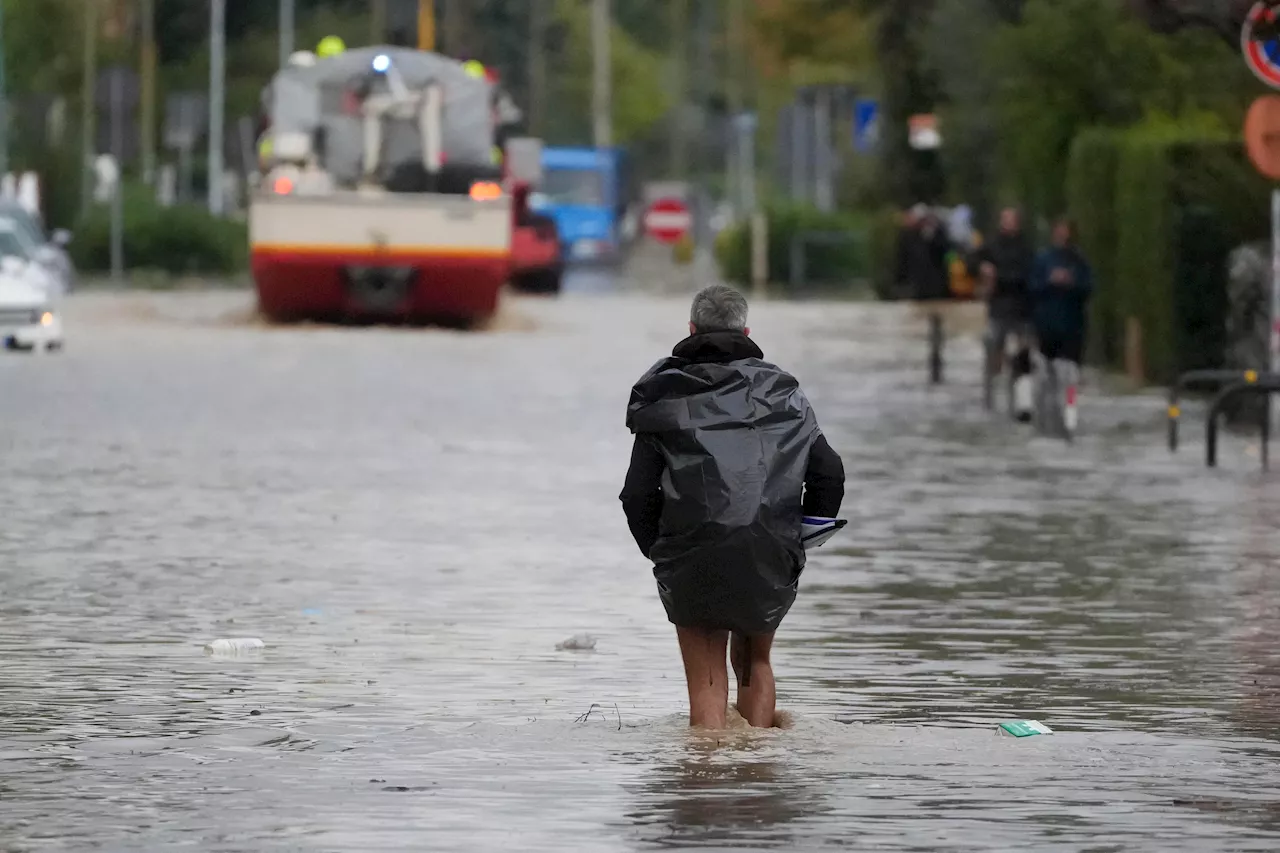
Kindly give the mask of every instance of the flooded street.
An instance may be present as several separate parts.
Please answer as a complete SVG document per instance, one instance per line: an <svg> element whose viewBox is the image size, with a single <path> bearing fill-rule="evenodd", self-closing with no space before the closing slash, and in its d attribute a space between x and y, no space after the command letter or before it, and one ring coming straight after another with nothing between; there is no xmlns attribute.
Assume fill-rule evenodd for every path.
<svg viewBox="0 0 1280 853"><path fill-rule="evenodd" d="M756 304L750 326L766 355L798 375L848 473L847 531L812 556L775 651L780 703L795 719L790 729L694 736L685 729L686 696L675 639L617 501L632 441L622 422L630 384L683 335L689 296L610 291L595 280L557 300L515 299L487 332L266 327L249 320L247 293L79 295L68 305L65 354L0 357L0 850L200 851L791 849L1133 851L1272 851L1280 847L1280 478L1261 476L1250 438L1226 436L1219 471L1204 469L1196 406L1189 407L1181 455L1165 450L1160 396L1106 394L1095 377L1082 392L1082 438L1066 447L981 410L976 314L954 312L945 387L926 384L924 316L908 305L809 302ZM219 637L261 637L266 651L244 659L207 657L201 647ZM1038 718L1058 733L1021 741L996 736L998 722ZM555 644L582 632L599 639L594 652L557 651Z"/></svg>

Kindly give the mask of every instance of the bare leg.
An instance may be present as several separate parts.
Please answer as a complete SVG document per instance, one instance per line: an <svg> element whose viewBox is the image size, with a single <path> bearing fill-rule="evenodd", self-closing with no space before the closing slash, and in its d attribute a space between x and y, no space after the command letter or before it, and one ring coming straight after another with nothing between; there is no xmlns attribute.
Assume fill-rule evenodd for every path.
<svg viewBox="0 0 1280 853"><path fill-rule="evenodd" d="M768 728L775 726L776 706L776 687L770 657L774 634L749 637L735 633L732 639L731 658L738 685L738 711L751 726L759 728Z"/></svg>
<svg viewBox="0 0 1280 853"><path fill-rule="evenodd" d="M726 725L728 694L726 656L728 641L728 631L676 627L688 684L690 703L690 726L722 730Z"/></svg>

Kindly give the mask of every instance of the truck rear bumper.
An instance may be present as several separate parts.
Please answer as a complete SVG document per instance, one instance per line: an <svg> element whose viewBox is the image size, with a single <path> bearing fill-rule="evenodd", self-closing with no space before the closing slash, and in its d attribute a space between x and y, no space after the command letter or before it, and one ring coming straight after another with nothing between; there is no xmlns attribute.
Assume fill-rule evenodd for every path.
<svg viewBox="0 0 1280 853"><path fill-rule="evenodd" d="M274 320L385 321L420 322L439 320L472 322L488 318L496 311L500 290L511 272L509 252L373 253L359 250L337 251L300 248L253 247L252 266L261 312ZM390 300L369 301L353 286L352 271L374 267L413 269L407 286Z"/></svg>

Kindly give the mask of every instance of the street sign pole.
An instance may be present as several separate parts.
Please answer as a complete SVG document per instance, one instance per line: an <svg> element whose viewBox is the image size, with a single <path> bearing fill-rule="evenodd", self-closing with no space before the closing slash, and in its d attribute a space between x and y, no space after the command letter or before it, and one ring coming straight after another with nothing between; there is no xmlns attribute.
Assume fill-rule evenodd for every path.
<svg viewBox="0 0 1280 853"><path fill-rule="evenodd" d="M210 71L208 185L208 204L211 215L221 216L224 208L223 171L225 76L225 0L211 0L211 50Z"/></svg>
<svg viewBox="0 0 1280 853"><path fill-rule="evenodd" d="M279 45L279 66L282 68L286 67L295 48L295 33L296 27L295 0L280 0Z"/></svg>
<svg viewBox="0 0 1280 853"><path fill-rule="evenodd" d="M1280 188L1272 192L1272 247L1273 251L1271 285L1270 371L1274 375L1280 375ZM1269 433L1273 425L1279 423L1280 407L1277 403L1278 395L1270 394L1269 398L1268 420L1266 427Z"/></svg>

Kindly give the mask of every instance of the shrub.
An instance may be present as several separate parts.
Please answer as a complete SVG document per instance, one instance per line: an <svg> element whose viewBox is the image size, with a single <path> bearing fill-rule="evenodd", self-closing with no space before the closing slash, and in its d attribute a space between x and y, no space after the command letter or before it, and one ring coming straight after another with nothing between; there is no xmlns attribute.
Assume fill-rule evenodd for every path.
<svg viewBox="0 0 1280 853"><path fill-rule="evenodd" d="M247 226L242 222L214 217L199 205L185 204L164 208L157 203L150 188L140 185L126 185L124 200L124 261L129 269L157 269L173 275L196 274L231 274L247 268L248 252ZM78 268L88 271L103 271L110 268L111 205L96 205L79 225L72 249Z"/></svg>
<svg viewBox="0 0 1280 853"><path fill-rule="evenodd" d="M846 285L869 280L872 266L868 243L869 221L867 217L842 212L826 213L810 207L776 205L768 207L767 261L769 282L789 286L791 279L791 256L793 239L801 233L826 234L837 239L829 244L815 242L807 246L805 260L806 282ZM723 276L730 282L749 284L751 273L751 223L745 220L725 230L717 237L716 252Z"/></svg>
<svg viewBox="0 0 1280 853"><path fill-rule="evenodd" d="M1124 350L1125 320L1135 318L1142 323L1144 361L1149 377L1166 382L1183 370L1221 365L1224 356L1228 252L1236 246L1266 236L1268 224L1268 185L1248 164L1239 141L1219 132L1149 124L1126 131L1089 131L1075 140L1066 184L1071 214L1080 226L1082 247L1095 267L1098 284L1093 307L1093 356L1114 367L1120 364Z"/></svg>

